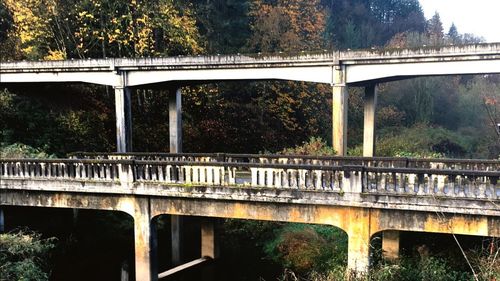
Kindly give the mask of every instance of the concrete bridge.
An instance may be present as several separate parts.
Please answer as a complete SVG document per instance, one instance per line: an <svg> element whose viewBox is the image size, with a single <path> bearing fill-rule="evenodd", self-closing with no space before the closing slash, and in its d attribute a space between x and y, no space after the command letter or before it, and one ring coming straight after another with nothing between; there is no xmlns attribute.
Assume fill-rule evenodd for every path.
<svg viewBox="0 0 500 281"><path fill-rule="evenodd" d="M412 231L500 237L500 160L468 160L342 157L316 157L268 155L201 154L137 154L77 154L70 159L0 159L0 205L92 209L122 211L130 215L134 221L136 280L156 280L159 275L155 266L155 234L151 219L162 214L206 217L202 227L201 257L216 258L216 236L209 218L228 218L323 224L340 228L348 234L348 268L363 273L369 268L370 239L384 230L383 248L389 257L396 257L399 249L399 239L395 231Z"/></svg>
<svg viewBox="0 0 500 281"><path fill-rule="evenodd" d="M117 125L117 147L119 152L132 152L131 127L130 92L135 87L148 87L159 84L168 84L172 87L215 81L242 80L289 80L331 84L333 91L332 125L333 145L340 156L346 154L347 134L347 86L366 86L364 129L364 156L375 156L375 120L377 83L421 76L500 73L500 43L459 46L451 46L439 48L403 49L333 52L310 54L304 53L292 56L283 54L271 55L240 55L126 59L100 59L34 62L0 62L0 85L11 83L52 83L85 82L115 87ZM180 152L181 118L181 93L172 94L170 102L171 152Z"/></svg>
<svg viewBox="0 0 500 281"><path fill-rule="evenodd" d="M47 160L2 160L0 205L11 205L102 209L123 211L133 216L135 224L137 280L153 280L158 276L151 261L149 238L154 240L150 227L150 219L160 214L172 214L172 236L175 241L179 236L180 215L198 215L208 217L243 218L328 224L343 228L349 236L349 269L364 271L368 265L369 238L375 233L384 231L384 248L389 254L397 252L398 236L394 230L424 231L493 236L499 236L498 184L498 162L468 161L463 162L369 158L337 158L333 159L291 158L285 161L283 157L233 156L243 161L234 161L227 155L221 160L214 155L196 156L183 154L176 156L146 155L95 155L87 159ZM32 62L0 62L0 86L27 83L90 83L110 86L115 89L117 152L132 152L131 91L139 87L167 87L176 89L169 98L170 153L182 152L182 117L181 86L227 80L288 80L330 84L332 88L332 134L333 146L339 155L345 155L347 140L347 103L349 86L365 86L363 156L375 156L375 118L378 83L421 76L500 73L500 43L436 48L329 52L293 55L212 56L128 59L102 59ZM213 229L209 222L203 225L204 255L213 256ZM173 259L178 259L179 249L173 249Z"/></svg>

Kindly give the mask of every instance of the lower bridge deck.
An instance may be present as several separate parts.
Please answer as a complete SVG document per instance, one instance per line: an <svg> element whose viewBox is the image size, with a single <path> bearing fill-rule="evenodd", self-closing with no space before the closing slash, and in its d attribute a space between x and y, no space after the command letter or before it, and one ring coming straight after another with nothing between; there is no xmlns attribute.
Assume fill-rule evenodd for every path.
<svg viewBox="0 0 500 281"><path fill-rule="evenodd" d="M348 234L348 268L364 272L369 266L370 237L382 231L397 230L448 233L500 237L500 161L387 158L308 157L273 155L183 154L108 154L73 155L70 159L0 159L0 205L95 209L124 211L134 219L136 247L136 280L154 280L158 274L151 266L150 223L154 217L163 214L308 223L331 225L342 229Z"/></svg>

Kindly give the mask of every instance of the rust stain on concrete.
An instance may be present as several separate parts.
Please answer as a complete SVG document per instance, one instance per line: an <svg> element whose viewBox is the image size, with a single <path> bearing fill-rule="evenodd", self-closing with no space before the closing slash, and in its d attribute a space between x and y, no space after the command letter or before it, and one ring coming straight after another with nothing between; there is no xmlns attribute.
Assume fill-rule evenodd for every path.
<svg viewBox="0 0 500 281"><path fill-rule="evenodd" d="M488 236L488 222L487 218L472 217L458 216L450 217L428 216L424 224L424 232L434 232L449 233L469 235Z"/></svg>

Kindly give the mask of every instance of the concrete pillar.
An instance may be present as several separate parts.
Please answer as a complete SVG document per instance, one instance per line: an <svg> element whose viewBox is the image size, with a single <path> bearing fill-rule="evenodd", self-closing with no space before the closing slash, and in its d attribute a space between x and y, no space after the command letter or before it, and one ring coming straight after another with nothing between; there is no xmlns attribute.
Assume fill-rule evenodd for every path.
<svg viewBox="0 0 500 281"><path fill-rule="evenodd" d="M170 153L178 153L182 152L182 102L181 89L179 88L173 93L171 92L169 96L169 129L170 149ZM182 255L181 257L182 249L182 217L173 215L171 217L171 222L172 262L174 266L182 263Z"/></svg>
<svg viewBox="0 0 500 281"><path fill-rule="evenodd" d="M375 134L376 118L377 88L376 83L365 87L364 113L364 127L363 136L364 134L363 143L363 156L368 157L373 157L375 153Z"/></svg>
<svg viewBox="0 0 500 281"><path fill-rule="evenodd" d="M2 208L0 208L0 233L3 233L5 231L5 227L4 212Z"/></svg>
<svg viewBox="0 0 500 281"><path fill-rule="evenodd" d="M129 281L129 268L128 263L129 262L126 261L122 262L120 276L120 281Z"/></svg>
<svg viewBox="0 0 500 281"><path fill-rule="evenodd" d="M183 224L182 217L180 216L175 215L171 215L171 235L172 253L171 251L173 267L181 264L183 260L182 259L182 234Z"/></svg>
<svg viewBox="0 0 500 281"><path fill-rule="evenodd" d="M169 98L169 125L170 153L178 153L182 152L182 103L181 90L182 89L178 88L175 93L170 93Z"/></svg>
<svg viewBox="0 0 500 281"><path fill-rule="evenodd" d="M346 215L346 219L348 222L346 230L348 237L348 263L347 268L351 273L363 274L367 273L370 265L370 227L371 219L369 210L356 208L352 208Z"/></svg>
<svg viewBox="0 0 500 281"><path fill-rule="evenodd" d="M213 259L217 258L219 253L218 250L217 239L216 235L214 219L203 219L201 223L201 257L209 257Z"/></svg>
<svg viewBox="0 0 500 281"><path fill-rule="evenodd" d="M342 84L337 84L333 86L332 101L332 139L333 147L336 151L337 155L341 156L346 155L347 151L347 122L348 100L348 95L347 86Z"/></svg>
<svg viewBox="0 0 500 281"><path fill-rule="evenodd" d="M362 235L357 235L356 233L348 234L348 265L347 267L349 271L362 274L368 272L369 267L370 263L369 255L370 243L369 238Z"/></svg>
<svg viewBox="0 0 500 281"><path fill-rule="evenodd" d="M117 146L117 152L128 152L132 151L132 128L131 105L131 92L130 88L126 87L115 87L115 100L116 122Z"/></svg>
<svg viewBox="0 0 500 281"><path fill-rule="evenodd" d="M397 260L399 258L400 240L400 232L395 230L388 230L383 232L382 237L382 252L383 256L386 260L393 261Z"/></svg>
<svg viewBox="0 0 500 281"><path fill-rule="evenodd" d="M156 253L157 243L155 226L152 222L149 207L149 203L146 199L142 200L136 204L134 216L135 267L136 280L147 281L154 281L158 280L157 259Z"/></svg>

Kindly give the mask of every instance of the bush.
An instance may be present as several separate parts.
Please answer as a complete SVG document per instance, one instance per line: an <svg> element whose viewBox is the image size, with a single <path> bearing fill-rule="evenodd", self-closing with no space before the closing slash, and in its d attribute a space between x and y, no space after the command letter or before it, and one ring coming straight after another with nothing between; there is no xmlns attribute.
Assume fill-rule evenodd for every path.
<svg viewBox="0 0 500 281"><path fill-rule="evenodd" d="M50 155L40 149L31 147L31 146L20 143L13 143L15 144L8 145L2 144L0 147L0 158L55 158L55 155Z"/></svg>
<svg viewBox="0 0 500 281"><path fill-rule="evenodd" d="M411 128L399 128L391 130L386 130L382 132L382 136L377 142L377 156L413 157L431 158L450 157L463 157L471 153L473 149L473 144L470 138L465 137L456 133L440 127L430 127L423 125L417 125Z"/></svg>
<svg viewBox="0 0 500 281"><path fill-rule="evenodd" d="M265 246L265 251L269 258L285 267L302 274L306 274L311 271L326 272L336 266L345 266L347 258L347 237L345 233L339 229L333 227L299 224L289 224L276 231L276 237L268 241Z"/></svg>
<svg viewBox="0 0 500 281"><path fill-rule="evenodd" d="M46 259L50 251L55 247L54 243L54 239L42 239L40 234L30 232L20 231L15 233L0 234L0 280L5 281L9 280L38 281L48 280L49 275L46 265Z"/></svg>
<svg viewBox="0 0 500 281"><path fill-rule="evenodd" d="M305 142L301 145L297 146L293 148L287 148L277 153L280 154L295 155L302 155L325 156L329 156L336 155L336 151L331 147L326 144L326 141L319 137L310 137L309 141Z"/></svg>

